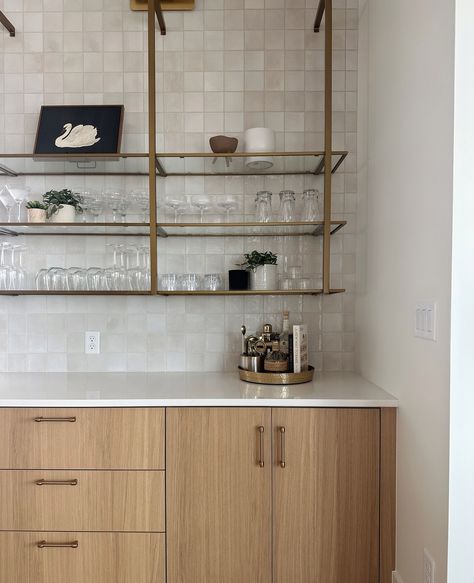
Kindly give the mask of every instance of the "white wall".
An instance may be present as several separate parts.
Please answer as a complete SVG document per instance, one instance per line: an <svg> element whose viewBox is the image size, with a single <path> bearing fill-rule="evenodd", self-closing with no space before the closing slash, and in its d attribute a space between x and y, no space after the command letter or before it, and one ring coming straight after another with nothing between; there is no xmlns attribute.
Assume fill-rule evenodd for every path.
<svg viewBox="0 0 474 583"><path fill-rule="evenodd" d="M360 256L365 258L359 265L359 294L357 304L357 327L359 331L360 370L364 376L397 396L400 401L399 417L397 506L397 569L404 583L422 582L423 547L427 548L436 561L436 583L445 583L447 553L450 303L453 126L454 16L454 0L366 0L361 7L361 59L360 118L368 117L368 135L361 136L359 146L360 208L367 211L360 221ZM414 338L414 308L416 300L435 300L438 304L438 341L432 342ZM367 144L364 159L364 140Z"/></svg>
<svg viewBox="0 0 474 583"><path fill-rule="evenodd" d="M450 583L464 583L473 579L472 560L472 547L474 516L474 427L472 421L472 412L474 408L474 367L472 333L474 322L474 271L471 266L474 253L474 233L471 220L474 215L474 168L472 162L474 131L473 103L474 99L474 72L472 66L472 57L474 53L474 38L472 32L474 24L474 6L471 0L456 0L456 64L455 109L454 191L453 218L453 263L451 377L450 505L449 530L449 566L448 577Z"/></svg>

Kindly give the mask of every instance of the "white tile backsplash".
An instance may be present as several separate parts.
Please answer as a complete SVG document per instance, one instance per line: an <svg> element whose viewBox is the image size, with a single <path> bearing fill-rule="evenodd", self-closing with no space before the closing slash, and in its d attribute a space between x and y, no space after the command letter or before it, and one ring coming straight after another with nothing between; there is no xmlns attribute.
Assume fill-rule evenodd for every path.
<svg viewBox="0 0 474 583"><path fill-rule="evenodd" d="M240 345L240 324L253 331L267 321L279 327L283 308L289 309L293 322L307 321L311 337L311 360L318 370L351 370L354 361L353 298L356 244L353 233L356 209L357 12L351 0L339 0L334 11L334 146L352 152L334 179L334 216L348 220L348 226L333 239L333 287L346 286L350 293L324 297L155 297L6 297L0 298L0 371L107 371L218 370L235 368ZM324 141L324 33L315 35L311 30L318 1L314 0L197 0L195 12L165 13L169 33L164 40L157 32L158 147L171 151L208 149L208 137L222 132L242 139L245 128L255 125L268 125L276 131L277 149L322 149ZM0 2L17 27L18 35L14 39L0 33L0 152L29 151L33 146L39 110L41 104L124 103L126 109L123 150L142 151L147 144L146 46L145 13L130 12L127 0L4 0ZM244 251L262 247L285 251L314 273L322 273L321 240L274 238L222 238L160 240L159 265L169 270L224 271L233 266ZM217 197L225 193L238 197L241 211L251 218L256 190L269 189L276 194L282 189L324 188L321 177L173 178L158 182L158 196L206 194ZM104 243L112 240L50 237L32 239L23 239L30 248L27 265L33 271L47 265L104 265ZM94 178L28 177L27 182L37 199L50 187L146 186L146 179ZM102 354L84 355L84 332L92 329L101 331Z"/></svg>

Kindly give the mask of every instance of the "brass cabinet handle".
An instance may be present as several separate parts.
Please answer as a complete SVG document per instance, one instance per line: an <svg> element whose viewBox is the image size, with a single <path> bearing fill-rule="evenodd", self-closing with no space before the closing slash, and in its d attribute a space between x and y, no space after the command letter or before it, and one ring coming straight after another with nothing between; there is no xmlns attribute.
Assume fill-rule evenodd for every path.
<svg viewBox="0 0 474 583"><path fill-rule="evenodd" d="M283 426L279 428L280 436L280 451L281 457L280 464L281 468L285 468L286 466L286 447L285 438L286 428Z"/></svg>
<svg viewBox="0 0 474 583"><path fill-rule="evenodd" d="M265 432L264 426L260 426L258 427L259 437L259 457L258 464L262 469L264 466L264 430Z"/></svg>
<svg viewBox="0 0 474 583"><path fill-rule="evenodd" d="M77 486L78 484L78 479L64 480L50 480L40 479L35 482L36 485L41 486L48 485L69 486Z"/></svg>
<svg viewBox="0 0 474 583"><path fill-rule="evenodd" d="M77 420L75 416L73 417L56 418L52 417L38 417L34 418L35 423L36 422L68 422L73 423Z"/></svg>
<svg viewBox="0 0 474 583"><path fill-rule="evenodd" d="M71 548L75 549L79 547L79 542L76 540L69 543L49 543L45 540L43 540L37 543L37 547L41 549L46 548Z"/></svg>

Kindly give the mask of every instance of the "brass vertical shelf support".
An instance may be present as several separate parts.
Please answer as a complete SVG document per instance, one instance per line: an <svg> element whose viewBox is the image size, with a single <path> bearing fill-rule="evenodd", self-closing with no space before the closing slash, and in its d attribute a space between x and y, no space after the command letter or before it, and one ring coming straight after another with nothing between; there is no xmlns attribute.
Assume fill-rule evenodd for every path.
<svg viewBox="0 0 474 583"><path fill-rule="evenodd" d="M0 12L0 22L9 33L10 37L15 37L16 35L16 30L14 26L5 15L1 10Z"/></svg>
<svg viewBox="0 0 474 583"><path fill-rule="evenodd" d="M148 91L149 123L149 143L148 147L149 159L149 188L150 210L150 260L151 282L151 294L157 294L157 225L156 202L156 53L155 30L155 9L160 3L156 0L148 3Z"/></svg>
<svg viewBox="0 0 474 583"><path fill-rule="evenodd" d="M331 220L332 194L332 106L333 101L332 97L333 81L332 77L333 73L333 50L332 46L333 34L332 26L333 22L332 17L332 0L325 0L326 17L325 26L325 156L324 179L324 223L323 246L323 293L328 294L331 288L330 277Z"/></svg>
<svg viewBox="0 0 474 583"><path fill-rule="evenodd" d="M326 5L326 0L320 0L317 11L314 26L314 32L316 33L320 32L320 29L323 16L325 11Z"/></svg>

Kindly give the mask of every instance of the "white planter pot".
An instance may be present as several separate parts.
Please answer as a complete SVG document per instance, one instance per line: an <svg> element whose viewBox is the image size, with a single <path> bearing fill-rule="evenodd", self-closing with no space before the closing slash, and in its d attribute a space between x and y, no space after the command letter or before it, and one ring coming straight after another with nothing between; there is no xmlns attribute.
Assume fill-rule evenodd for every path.
<svg viewBox="0 0 474 583"><path fill-rule="evenodd" d="M277 290L278 288L277 265L265 265L261 266L258 266L255 270L250 272L251 290Z"/></svg>
<svg viewBox="0 0 474 583"><path fill-rule="evenodd" d="M44 209L28 208L27 210L27 214L28 222L31 223L42 223L46 222L46 212Z"/></svg>
<svg viewBox="0 0 474 583"><path fill-rule="evenodd" d="M63 205L50 219L51 222L56 223L68 223L75 222L75 218L76 212L75 207L71 205Z"/></svg>
<svg viewBox="0 0 474 583"><path fill-rule="evenodd" d="M251 128L245 131L245 150L248 152L271 152L275 150L275 132L270 128L256 127L258 128ZM265 157L257 156L246 159L246 165L250 168L256 170L263 170L271 168L273 165L273 159L270 157Z"/></svg>

